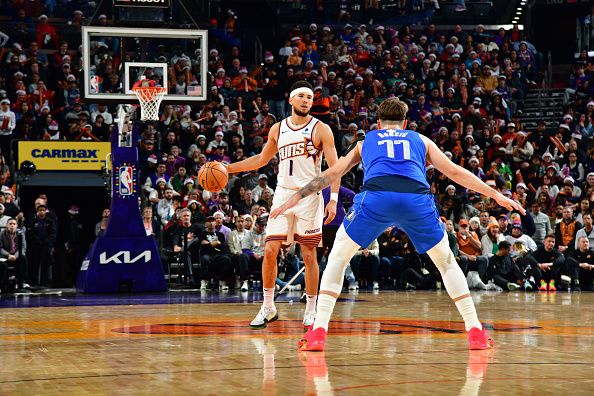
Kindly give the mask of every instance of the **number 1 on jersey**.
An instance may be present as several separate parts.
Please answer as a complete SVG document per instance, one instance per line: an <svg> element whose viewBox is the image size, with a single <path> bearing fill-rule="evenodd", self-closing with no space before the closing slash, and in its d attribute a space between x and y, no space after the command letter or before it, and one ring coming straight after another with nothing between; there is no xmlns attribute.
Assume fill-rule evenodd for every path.
<svg viewBox="0 0 594 396"><path fill-rule="evenodd" d="M289 160L289 176L292 176L293 172L293 160L291 160L293 159Z"/></svg>
<svg viewBox="0 0 594 396"><path fill-rule="evenodd" d="M395 140L379 140L378 145L386 144L387 152L387 156L390 158L402 159L406 160L410 160L410 142L407 140L401 140L397 139ZM396 154L394 146L401 145L402 157L396 158L395 154Z"/></svg>

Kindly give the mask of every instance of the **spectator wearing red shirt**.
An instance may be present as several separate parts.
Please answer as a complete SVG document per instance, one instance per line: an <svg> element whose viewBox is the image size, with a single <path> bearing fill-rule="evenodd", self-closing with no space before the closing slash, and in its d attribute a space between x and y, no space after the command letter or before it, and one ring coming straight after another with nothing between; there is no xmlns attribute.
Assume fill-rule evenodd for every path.
<svg viewBox="0 0 594 396"><path fill-rule="evenodd" d="M59 36L56 30L53 26L48 23L48 19L47 15L43 14L38 18L39 22L36 31L36 40L40 48L45 49L58 49L60 41Z"/></svg>

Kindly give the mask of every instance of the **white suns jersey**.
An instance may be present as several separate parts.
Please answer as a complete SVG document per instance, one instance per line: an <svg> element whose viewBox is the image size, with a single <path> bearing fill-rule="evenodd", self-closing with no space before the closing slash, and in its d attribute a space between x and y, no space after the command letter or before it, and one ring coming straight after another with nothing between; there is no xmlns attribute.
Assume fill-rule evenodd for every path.
<svg viewBox="0 0 594 396"><path fill-rule="evenodd" d="M290 189L300 189L321 173L322 151L315 147L313 140L313 133L315 125L320 121L313 117L310 121L301 128L296 130L291 127L286 118L280 122L278 141L279 171L277 178L277 185Z"/></svg>

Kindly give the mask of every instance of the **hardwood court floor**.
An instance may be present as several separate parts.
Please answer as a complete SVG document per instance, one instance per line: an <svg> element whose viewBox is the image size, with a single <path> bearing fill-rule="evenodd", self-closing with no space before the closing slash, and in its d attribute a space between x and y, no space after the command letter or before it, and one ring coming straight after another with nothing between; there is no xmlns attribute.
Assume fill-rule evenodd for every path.
<svg viewBox="0 0 594 396"><path fill-rule="evenodd" d="M252 331L246 326L260 308L251 291L247 297L232 293L225 295L209 292L143 296L102 296L2 297L0 315L0 395L268 395L478 395L548 395L557 394L594 395L594 293L570 294L478 293L473 295L482 320L490 327L497 346L493 351L468 351L466 336L457 311L445 292L391 292L348 294L337 304L326 353L297 353L296 342L302 332L300 324L304 305L297 302L290 304L286 298L277 304L282 319L261 331Z"/></svg>

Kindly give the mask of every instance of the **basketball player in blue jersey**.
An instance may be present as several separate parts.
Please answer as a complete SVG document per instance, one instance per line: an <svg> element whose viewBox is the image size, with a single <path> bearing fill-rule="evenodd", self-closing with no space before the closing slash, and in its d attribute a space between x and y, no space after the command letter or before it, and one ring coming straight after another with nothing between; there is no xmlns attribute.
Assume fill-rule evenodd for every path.
<svg viewBox="0 0 594 396"><path fill-rule="evenodd" d="M321 173L322 154L326 157L329 167L338 161L332 132L326 124L309 115L313 102L313 88L307 81L297 81L291 88L289 99L292 109L292 115L273 125L269 132L267 142L261 153L239 162L228 165L228 173L238 173L260 168L266 165L276 153L279 158L279 169L276 188L271 210L281 205L298 190ZM313 324L318 291L319 271L316 255L316 249L322 239L322 228L326 214L326 225L335 218L340 181L333 182L330 200L324 211L322 194L313 195L306 199L301 200L284 214L268 221L262 270L264 302L260 310L250 325L253 329L262 329L279 317L273 299L277 267L277 256L282 243L295 241L301 245L302 256L305 266L305 281L307 300L303 323L307 328Z"/></svg>
<svg viewBox="0 0 594 396"><path fill-rule="evenodd" d="M425 176L426 160L453 181L496 200L498 204L510 210L526 211L520 205L485 184L470 172L450 161L432 141L414 131L405 130L407 105L395 97L381 103L378 113L378 129L368 132L363 143L358 143L353 150L291 197L286 203L271 212L271 218L278 216L300 200L323 189L327 185L337 180L359 162L363 163L365 174L361 191L355 198L353 206L345 218L337 234L321 283L315 322L298 344L301 350L324 350L328 325L336 300L341 292L345 269L351 258L361 246L366 247L389 226L395 226L407 233L419 253L427 253L440 272L446 289L464 320L469 339L469 349L485 349L493 347L494 343L479 320L464 276L449 247L447 235L439 216Z"/></svg>

